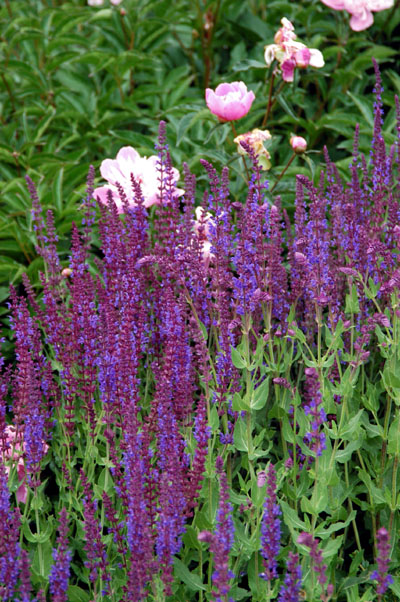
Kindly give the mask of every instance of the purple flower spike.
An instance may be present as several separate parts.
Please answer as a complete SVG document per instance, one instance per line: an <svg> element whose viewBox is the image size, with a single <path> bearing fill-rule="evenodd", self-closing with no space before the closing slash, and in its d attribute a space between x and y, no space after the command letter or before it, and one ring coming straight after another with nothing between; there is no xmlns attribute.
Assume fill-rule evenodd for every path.
<svg viewBox="0 0 400 602"><path fill-rule="evenodd" d="M233 544L234 534L234 529L232 515L232 506L229 502L229 493L226 475L223 469L223 460L219 455L216 460L216 469L220 479L220 497L219 508L217 514L217 525L215 533L204 531L200 532L198 536L199 540L210 544L210 551L214 556L214 571L212 577L214 589L212 593L215 602L233 602L232 598L227 599L230 589L229 580L234 577L233 572L229 570L229 554Z"/></svg>
<svg viewBox="0 0 400 602"><path fill-rule="evenodd" d="M68 544L68 522L66 509L64 508L60 511L59 528L59 535L57 539L58 548L53 550L53 558L54 562L49 575L50 590L53 602L68 602L67 593L70 569L70 564L72 555L71 551L67 548Z"/></svg>
<svg viewBox="0 0 400 602"><path fill-rule="evenodd" d="M393 583L393 577L388 572L390 548L390 538L386 529L383 527L377 531L377 551L378 549L377 561L378 569L371 574L371 579L378 581L376 590L378 595L378 599L380 602L382 596L386 591L389 585Z"/></svg>
<svg viewBox="0 0 400 602"><path fill-rule="evenodd" d="M298 563L299 558L298 554L295 554L289 551L287 565L287 572L285 578L284 583L281 587L278 602L300 602L300 593L302 573L301 572L301 568Z"/></svg>
<svg viewBox="0 0 400 602"><path fill-rule="evenodd" d="M311 430L305 434L304 440L308 447L318 458L326 447L325 440L325 434L321 430L322 423L328 419L322 406L322 398L317 374L315 368L305 368L308 403L304 407L305 414L309 416L311 424Z"/></svg>
<svg viewBox="0 0 400 602"><path fill-rule="evenodd" d="M327 565L323 561L322 551L318 548L319 540L313 537L310 533L302 532L299 536L297 542L310 548L310 555L313 569L318 575L317 579L322 588L321 599L323 602L327 602L330 598L333 592L333 588L330 583L326 588L327 577L326 573L327 569Z"/></svg>
<svg viewBox="0 0 400 602"><path fill-rule="evenodd" d="M280 548L280 541L281 533L279 517L281 513L280 507L277 503L276 492L276 471L273 464L269 464L267 471L267 487L266 496L264 504L264 512L261 524L261 554L263 558L264 572L261 576L268 581L278 576L277 571L277 558Z"/></svg>

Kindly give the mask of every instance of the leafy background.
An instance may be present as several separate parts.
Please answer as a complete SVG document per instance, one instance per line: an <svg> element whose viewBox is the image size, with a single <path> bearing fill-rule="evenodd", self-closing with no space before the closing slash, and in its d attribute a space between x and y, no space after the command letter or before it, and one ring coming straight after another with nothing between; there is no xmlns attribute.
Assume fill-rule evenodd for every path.
<svg viewBox="0 0 400 602"><path fill-rule="evenodd" d="M105 2L102 8L88 7L81 1L70 2L13 0L0 7L1 40L0 107L0 281L3 299L7 293L8 282L18 282L24 269L34 281L40 262L34 250L30 220L30 202L23 176L28 173L38 186L42 203L54 210L58 235L68 238L72 221L77 219L89 164L99 165L104 157L114 157L121 146L130 145L146 156L153 154L158 121L164 119L168 124L168 135L173 161L178 168L185 159L196 174L205 177L198 160L204 157L237 173L232 190L239 200L243 187L243 175L229 126L218 124L204 104L204 88L226 81L242 80L257 94L250 114L238 124L240 134L259 125L265 112L270 72L263 61L263 47L272 41L283 15L293 21L299 39L323 52L326 64L322 70L308 69L297 73L293 84L287 84L279 95L267 127L272 133L273 180L288 160L291 151L287 142L290 131L306 137L312 153L289 168L288 174L317 171L323 162L321 152L325 143L339 166L347 164L356 122L361 125L361 150L366 151L373 119L370 95L374 80L371 57L377 58L384 74L385 100L388 110L385 129L387 143L394 142L395 122L393 91L400 92L399 60L398 56L400 9L375 14L374 28L357 34L349 29L347 13L331 11L318 0L295 2L253 0L245 3L235 0L209 1L127 0L117 8ZM277 189L287 207L292 206L294 178L285 178Z"/></svg>

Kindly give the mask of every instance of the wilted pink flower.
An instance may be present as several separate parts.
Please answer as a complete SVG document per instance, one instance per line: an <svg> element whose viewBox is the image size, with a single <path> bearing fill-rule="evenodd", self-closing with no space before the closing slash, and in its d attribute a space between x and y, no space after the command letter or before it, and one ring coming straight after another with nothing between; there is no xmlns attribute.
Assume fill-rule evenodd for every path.
<svg viewBox="0 0 400 602"><path fill-rule="evenodd" d="M124 208L116 184L121 184L130 206L135 206L136 202L132 198L132 193L131 174L140 185L144 199L144 206L147 207L160 203L159 186L159 177L157 169L158 156L140 157L139 153L132 147L128 146L120 149L115 159L107 159L103 160L100 168L100 172L103 178L110 184L99 187L94 190L94 197L98 197L102 203L107 204L108 200L107 193L111 190L119 213L124 213ZM174 183L179 179L179 171L173 167ZM185 193L184 191L177 188L175 189L177 197Z"/></svg>
<svg viewBox="0 0 400 602"><path fill-rule="evenodd" d="M244 155L248 153L241 144L243 142L251 148L256 156L262 169L267 170L271 168L270 158L270 154L264 146L264 141L271 140L271 133L267 130L261 130L256 128L250 132L237 136L234 140L238 147L238 153Z"/></svg>
<svg viewBox="0 0 400 602"><path fill-rule="evenodd" d="M336 10L345 10L351 15L350 26L354 31L361 31L370 27L373 23L373 17L372 12L378 12L393 7L394 3L394 0L320 0L327 6Z"/></svg>
<svg viewBox="0 0 400 602"><path fill-rule="evenodd" d="M282 18L281 22L282 26L275 35L274 39L275 43L265 46L264 58L269 67L275 59L277 60L281 69L283 80L289 82L293 81L294 68L305 68L309 66L320 68L324 66L324 60L321 52L316 49L309 48L303 43L296 41L296 37L292 23L287 18Z"/></svg>
<svg viewBox="0 0 400 602"><path fill-rule="evenodd" d="M290 139L290 143L293 150L296 154L301 154L305 152L307 148L307 142L303 137L299 136L292 136Z"/></svg>
<svg viewBox="0 0 400 602"><path fill-rule="evenodd" d="M231 83L225 83L219 84L215 90L207 88L205 93L206 103L211 112L217 116L220 121L233 121L242 118L248 113L255 98L254 92L247 90L247 86L242 82L235 82Z"/></svg>

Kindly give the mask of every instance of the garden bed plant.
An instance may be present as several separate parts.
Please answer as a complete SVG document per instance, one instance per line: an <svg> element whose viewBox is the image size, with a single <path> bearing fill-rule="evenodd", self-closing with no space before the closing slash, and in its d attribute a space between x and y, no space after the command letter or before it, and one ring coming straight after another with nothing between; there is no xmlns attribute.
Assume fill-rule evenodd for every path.
<svg viewBox="0 0 400 602"><path fill-rule="evenodd" d="M39 25L48 32L48 53L34 27L11 46L3 76L3 126L13 132L0 151L7 159L1 170L10 182L3 187L3 269L4 325L0 380L0 599L25 602L178 601L382 602L400 599L399 519L400 399L400 105L397 96L383 93L382 77L397 82L389 67L381 72L375 57L390 60L392 48L377 43L400 18L398 4L375 15L385 31L375 25L361 42L354 37L373 17L364 1L365 13L333 13L319 1L300 2L292 9L306 33L313 23L320 36L306 42L283 12L284 2L240 9L235 2L200 4L198 17L184 16L185 1L166 10L163 2L142 2L133 8L128 1L98 7L33 3ZM10 73L20 82L29 77L13 54L33 48L42 68L65 88L24 107ZM373 48L377 53L364 55L365 83L349 71L346 83L327 71L330 55L339 71L345 44L330 49L324 30L332 35L336 24L347 36L349 48ZM76 121L64 154L61 135L71 117L62 102L87 110L87 103L110 103L109 111L90 110L102 135ZM106 75L101 72L106 45L132 44L125 52L134 60L135 32L143 46L143 70L116 54ZM271 34L244 58L248 37L228 52L223 44L245 23L254 32ZM87 55L78 50L92 21L106 25L95 33L96 49ZM28 130L51 100L51 120L38 119L40 135L30 147ZM71 54L62 58L50 38L61 34L70 36ZM150 64L166 40L176 40L158 70ZM21 3L6 2L11 28L19 26ZM99 179L93 166L84 165L79 150L101 160ZM153 68L165 85L162 94L146 82ZM122 130L136 110L142 132ZM83 76L93 60L98 66L91 81ZM14 199L22 203L7 231ZM132 16L151 22L141 33ZM346 2L323 0L330 8L346 8ZM224 29L219 10L232 8ZM200 32L189 43L188 23ZM155 152L149 137L158 123ZM158 28L163 19L170 24L161 36ZM109 131L120 134L106 147ZM176 81L167 69L176 61ZM219 77L229 66L235 77ZM354 111L345 121L350 97ZM96 94L82 91L93 84ZM74 95L76 80L83 88Z"/></svg>

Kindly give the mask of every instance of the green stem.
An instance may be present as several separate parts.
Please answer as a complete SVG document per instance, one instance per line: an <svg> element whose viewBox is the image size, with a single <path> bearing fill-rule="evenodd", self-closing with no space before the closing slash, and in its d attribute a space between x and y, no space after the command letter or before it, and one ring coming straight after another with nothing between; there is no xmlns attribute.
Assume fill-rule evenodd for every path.
<svg viewBox="0 0 400 602"><path fill-rule="evenodd" d="M244 155L241 155L241 156L246 174L247 178L247 184L250 180L250 177L246 162ZM235 127L233 121L230 121L231 128L234 136L235 139L238 135Z"/></svg>
<svg viewBox="0 0 400 602"><path fill-rule="evenodd" d="M295 158L296 157L296 153L293 153L287 164L284 168L280 175L278 177L270 191L272 193L281 179Z"/></svg>
<svg viewBox="0 0 400 602"><path fill-rule="evenodd" d="M270 81L268 99L267 108L261 126L261 128L265 127L266 124L268 120L270 114L272 103L272 93L275 76L274 72L273 71Z"/></svg>

